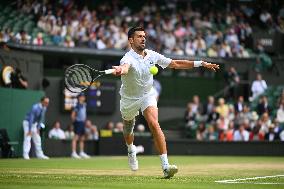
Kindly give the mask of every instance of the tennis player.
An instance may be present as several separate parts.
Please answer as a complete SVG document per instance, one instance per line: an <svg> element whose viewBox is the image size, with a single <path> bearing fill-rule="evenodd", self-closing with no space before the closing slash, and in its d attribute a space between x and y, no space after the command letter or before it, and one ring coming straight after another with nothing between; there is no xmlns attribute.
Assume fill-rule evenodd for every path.
<svg viewBox="0 0 284 189"><path fill-rule="evenodd" d="M115 69L113 74L121 77L122 84L120 90L121 99L120 102L120 109L124 125L123 133L126 144L128 148L128 162L131 170L134 171L138 170L138 163L136 155L136 147L133 143L134 139L133 129L135 124L135 117L137 116L140 108L144 116L152 133L156 149L160 156L162 169L164 174L164 178L172 178L178 171L177 165L170 165L167 156L167 150L165 138L158 121L158 115L157 102L155 96L155 92L153 88L153 76L150 72L150 67L156 64L160 65L162 68L185 69L191 69L194 67L200 67L202 66L210 70L216 71L220 65L208 63L204 61L173 60L151 50L145 49L146 37L146 33L142 27L132 27L128 33L128 39L132 49L126 53L120 61L120 65L112 67Z"/></svg>

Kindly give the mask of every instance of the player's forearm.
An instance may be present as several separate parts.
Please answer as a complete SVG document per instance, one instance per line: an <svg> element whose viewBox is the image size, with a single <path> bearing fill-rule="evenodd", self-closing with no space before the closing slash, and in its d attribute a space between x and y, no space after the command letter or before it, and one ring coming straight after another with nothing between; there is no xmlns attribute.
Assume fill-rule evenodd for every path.
<svg viewBox="0 0 284 189"><path fill-rule="evenodd" d="M169 66L170 68L177 69L192 69L194 66L194 61L186 60L172 60L172 61Z"/></svg>

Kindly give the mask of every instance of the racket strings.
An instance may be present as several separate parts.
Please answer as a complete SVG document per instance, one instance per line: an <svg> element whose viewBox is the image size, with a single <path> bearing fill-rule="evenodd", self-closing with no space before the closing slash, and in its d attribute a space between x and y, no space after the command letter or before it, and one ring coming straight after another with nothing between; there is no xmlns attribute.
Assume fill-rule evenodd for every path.
<svg viewBox="0 0 284 189"><path fill-rule="evenodd" d="M72 92L79 93L87 89L88 87L91 83L93 79L92 71L90 68L82 66L74 66L67 69L65 75L65 82L67 89L71 91Z"/></svg>

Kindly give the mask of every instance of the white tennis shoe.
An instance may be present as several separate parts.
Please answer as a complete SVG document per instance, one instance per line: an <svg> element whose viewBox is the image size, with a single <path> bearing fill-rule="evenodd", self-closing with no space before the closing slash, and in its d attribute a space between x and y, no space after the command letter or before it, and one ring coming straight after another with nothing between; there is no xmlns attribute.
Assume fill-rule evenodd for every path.
<svg viewBox="0 0 284 189"><path fill-rule="evenodd" d="M36 158L41 159L49 159L49 157L43 154L40 155Z"/></svg>
<svg viewBox="0 0 284 189"><path fill-rule="evenodd" d="M77 159L81 159L81 158L76 152L72 152L71 157Z"/></svg>
<svg viewBox="0 0 284 189"><path fill-rule="evenodd" d="M79 155L81 158L89 159L91 157L89 155L84 152L80 152Z"/></svg>
<svg viewBox="0 0 284 189"><path fill-rule="evenodd" d="M137 171L138 169L138 161L136 155L136 146L134 146L132 150L132 152L128 152L128 160L129 166L132 171Z"/></svg>
<svg viewBox="0 0 284 189"><path fill-rule="evenodd" d="M26 160L29 160L30 158L28 154L23 154L23 158Z"/></svg>
<svg viewBox="0 0 284 189"><path fill-rule="evenodd" d="M164 176L164 178L168 179L174 176L178 171L178 169L176 165L170 165L165 169L163 170Z"/></svg>

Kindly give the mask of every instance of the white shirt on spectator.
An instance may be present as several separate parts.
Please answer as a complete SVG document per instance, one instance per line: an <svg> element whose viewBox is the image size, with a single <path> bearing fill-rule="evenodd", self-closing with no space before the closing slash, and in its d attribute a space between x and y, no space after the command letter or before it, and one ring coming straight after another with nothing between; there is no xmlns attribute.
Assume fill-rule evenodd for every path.
<svg viewBox="0 0 284 189"><path fill-rule="evenodd" d="M283 141L284 141L284 129L280 134L280 140Z"/></svg>
<svg viewBox="0 0 284 189"><path fill-rule="evenodd" d="M243 130L242 133L238 130L237 129L234 133L233 140L236 141L249 141L249 132L247 130Z"/></svg>
<svg viewBox="0 0 284 189"><path fill-rule="evenodd" d="M279 122L280 123L284 123L284 107L281 105L277 111L277 116L276 117Z"/></svg>
<svg viewBox="0 0 284 189"><path fill-rule="evenodd" d="M49 138L58 139L65 139L65 134L63 130L59 128L54 128L50 130L48 136Z"/></svg>
<svg viewBox="0 0 284 189"><path fill-rule="evenodd" d="M267 89L267 85L265 80L260 80L262 81L256 80L254 81L253 81L252 85L251 90L253 94L253 99L261 94Z"/></svg>

